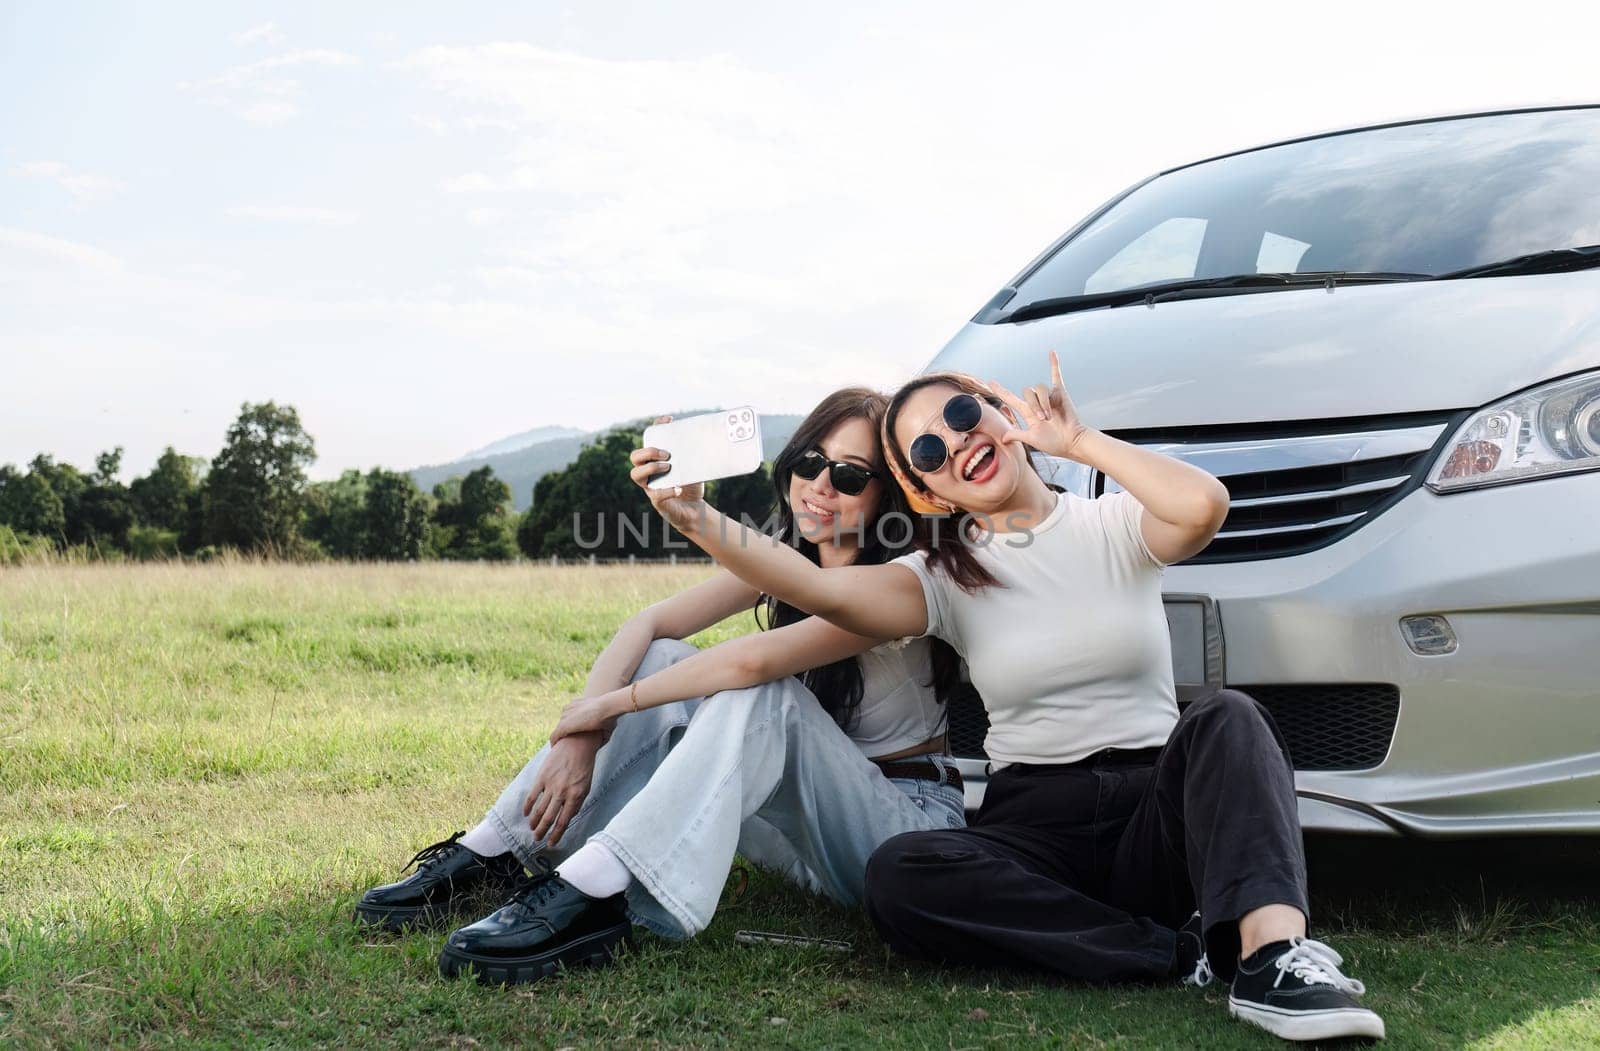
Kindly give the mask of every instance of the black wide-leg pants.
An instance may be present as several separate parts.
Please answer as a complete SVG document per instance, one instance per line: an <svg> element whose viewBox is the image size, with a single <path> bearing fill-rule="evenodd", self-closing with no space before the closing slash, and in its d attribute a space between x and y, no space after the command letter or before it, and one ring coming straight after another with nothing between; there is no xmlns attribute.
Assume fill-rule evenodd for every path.
<svg viewBox="0 0 1600 1051"><path fill-rule="evenodd" d="M1260 906L1285 903L1308 913L1303 842L1288 752L1266 709L1240 691L1226 689L1188 705L1164 747L1134 751L1111 750L1068 765L1010 765L992 774L977 820L966 829L907 833L889 839L873 854L867 870L866 909L890 947L910 955L957 963L1043 968L1086 981L1163 980L1175 975L1176 930L1199 908L1211 964L1219 977L1232 978L1239 950L1237 919Z"/></svg>

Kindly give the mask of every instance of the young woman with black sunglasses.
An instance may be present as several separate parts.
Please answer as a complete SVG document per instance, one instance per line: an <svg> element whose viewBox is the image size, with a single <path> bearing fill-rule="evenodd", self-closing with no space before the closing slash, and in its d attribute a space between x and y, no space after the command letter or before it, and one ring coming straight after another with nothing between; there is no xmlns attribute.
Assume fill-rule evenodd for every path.
<svg viewBox="0 0 1600 1051"><path fill-rule="evenodd" d="M1270 716L1247 695L1225 688L1178 711L1161 592L1163 570L1205 549L1225 518L1230 501L1223 483L1196 467L1086 427L1067 395L1053 352L1050 382L1028 387L1023 396L957 373L928 374L898 390L882 420L886 461L919 517L917 552L878 566L821 567L719 518L693 491L648 490L657 508L687 536L748 583L852 632L886 639L931 634L955 645L988 709L991 776L982 808L970 829L904 833L879 848L868 868L867 911L891 947L909 954L959 962L1044 968L1079 979L1209 982L1213 973L1231 980L1229 1011L1290 1040L1383 1035L1383 1021L1358 1001L1364 986L1342 974L1339 954L1308 937L1305 867L1291 764ZM1028 448L1095 467L1122 488L1092 500L1050 489L1033 467ZM641 451L634 479L643 485L659 466Z"/></svg>
<svg viewBox="0 0 1600 1051"><path fill-rule="evenodd" d="M945 752L945 694L958 667L953 651L924 639L885 644L809 616L724 572L629 619L595 662L584 697L570 703L550 741L508 786L478 827L420 851L418 872L365 894L356 908L358 920L395 929L435 921L490 892L512 901L450 935L439 959L444 975L473 971L482 981L514 983L536 979L563 965L606 962L636 922L674 939L693 935L708 924L737 851L843 903L860 901L867 859L878 845L902 831L956 827L965 822L960 776ZM878 434L886 397L861 387L831 394L803 422L773 465L780 525L776 541L811 565L832 566L886 562L904 548L884 544L873 526L883 511L905 506L883 470ZM768 629L701 650L680 640L752 607Z"/></svg>

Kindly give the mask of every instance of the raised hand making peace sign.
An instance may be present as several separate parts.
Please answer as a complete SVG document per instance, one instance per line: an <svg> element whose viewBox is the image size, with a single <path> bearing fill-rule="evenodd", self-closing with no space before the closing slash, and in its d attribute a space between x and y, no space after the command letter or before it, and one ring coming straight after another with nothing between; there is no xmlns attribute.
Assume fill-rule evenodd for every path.
<svg viewBox="0 0 1600 1051"><path fill-rule="evenodd" d="M1027 427L1012 426L1001 437L1001 442L1024 444L1049 455L1078 460L1075 454L1077 443L1089 429L1083 424L1064 387L1057 354L1053 349L1049 355L1052 383L1036 384L1025 388L1025 397L1019 397L994 380L988 381L988 386Z"/></svg>

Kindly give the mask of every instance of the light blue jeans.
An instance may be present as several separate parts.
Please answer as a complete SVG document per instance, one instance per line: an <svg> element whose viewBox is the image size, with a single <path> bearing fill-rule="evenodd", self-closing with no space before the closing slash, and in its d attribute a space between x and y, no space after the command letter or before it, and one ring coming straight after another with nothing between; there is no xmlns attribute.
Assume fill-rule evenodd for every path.
<svg viewBox="0 0 1600 1051"><path fill-rule="evenodd" d="M886 779L796 678L646 709L620 718L611 739L598 751L589 794L555 849L532 834L521 806L550 748L542 747L500 796L486 816L526 866L542 853L556 864L592 837L614 852L635 876L626 896L634 921L672 939L692 936L709 925L736 853L812 891L850 905L861 902L867 861L878 845L903 832L961 827L966 822L962 792L952 785L914 779ZM652 644L634 676L639 679L697 651L691 644L660 639ZM912 760L952 767L945 755Z"/></svg>

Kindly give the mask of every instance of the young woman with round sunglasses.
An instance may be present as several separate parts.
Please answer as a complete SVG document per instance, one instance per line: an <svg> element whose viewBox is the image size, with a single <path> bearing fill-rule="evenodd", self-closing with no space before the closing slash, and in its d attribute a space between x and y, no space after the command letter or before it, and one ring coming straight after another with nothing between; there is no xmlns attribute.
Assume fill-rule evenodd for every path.
<svg viewBox="0 0 1600 1051"><path fill-rule="evenodd" d="M718 517L693 492L649 491L657 508L693 541L748 583L854 633L888 639L929 634L949 641L964 658L989 713L991 774L982 808L970 828L906 833L880 847L868 867L867 910L879 932L898 951L940 960L1041 968L1087 980L1231 980L1229 1011L1290 1040L1383 1035L1383 1021L1358 1001L1365 987L1341 973L1342 958L1325 944L1308 939L1303 848L1290 757L1268 714L1246 694L1225 688L1178 711L1161 590L1163 570L1205 549L1228 513L1228 491L1216 478L1191 465L1111 437L1083 423L1065 390L1053 352L1050 382L1031 386L1021 396L954 372L924 375L896 392L882 422L886 462L919 516L917 552L874 566L821 567ZM1028 449L1095 467L1123 489L1092 500L1050 489L1034 468Z"/></svg>
<svg viewBox="0 0 1600 1051"><path fill-rule="evenodd" d="M709 923L736 851L808 888L849 904L861 900L867 859L878 845L902 831L956 827L965 821L959 774L945 752L945 694L958 667L953 652L920 639L888 644L844 631L722 573L629 618L593 665L585 696L569 704L553 734L474 829L423 849L415 874L365 893L357 907L358 920L395 929L436 921L485 894L514 895L507 905L449 935L439 961L447 977L469 969L483 981L513 983L536 979L564 965L607 962L634 922L676 939L694 935ZM829 396L807 417L773 465L781 528L775 540L812 565L882 563L901 550L881 544L871 526L881 511L905 506L883 472L878 427L888 399L873 391L852 387ZM767 630L701 650L678 640L752 607L764 614Z"/></svg>

